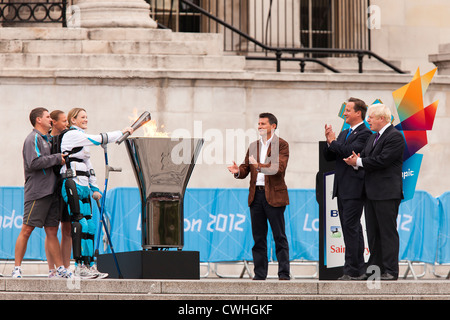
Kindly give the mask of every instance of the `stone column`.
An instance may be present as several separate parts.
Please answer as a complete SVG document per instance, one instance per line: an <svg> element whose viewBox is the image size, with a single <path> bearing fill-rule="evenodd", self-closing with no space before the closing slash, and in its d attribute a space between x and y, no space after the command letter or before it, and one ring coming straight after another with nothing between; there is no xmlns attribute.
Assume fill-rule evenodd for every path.
<svg viewBox="0 0 450 320"><path fill-rule="evenodd" d="M150 5L143 0L79 0L74 2L75 8L79 9L80 28L119 28L123 27L138 28L157 28L157 24L150 16Z"/></svg>

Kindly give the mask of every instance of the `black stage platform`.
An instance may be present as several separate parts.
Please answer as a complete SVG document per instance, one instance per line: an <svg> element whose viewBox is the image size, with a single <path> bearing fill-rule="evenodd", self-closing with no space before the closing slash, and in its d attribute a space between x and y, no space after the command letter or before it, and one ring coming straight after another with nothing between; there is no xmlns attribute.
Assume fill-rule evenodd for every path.
<svg viewBox="0 0 450 320"><path fill-rule="evenodd" d="M196 280L200 279L200 264L198 251L168 251L146 250L144 251L137 251L116 253L119 267L124 279L192 279ZM104 254L98 256L97 262L99 271L109 273L109 278L119 278L119 274L116 267L112 254Z"/></svg>

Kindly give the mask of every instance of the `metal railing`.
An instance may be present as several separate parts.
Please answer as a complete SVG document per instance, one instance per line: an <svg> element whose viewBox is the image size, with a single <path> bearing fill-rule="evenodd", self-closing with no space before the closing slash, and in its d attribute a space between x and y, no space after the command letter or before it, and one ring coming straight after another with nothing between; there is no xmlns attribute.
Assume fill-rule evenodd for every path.
<svg viewBox="0 0 450 320"><path fill-rule="evenodd" d="M29 24L30 23L61 23L64 28L66 25L66 16L67 0L60 1L52 0L36 0L32 1L20 0L0 0L0 24L6 27L16 25L23 23Z"/></svg>
<svg viewBox="0 0 450 320"><path fill-rule="evenodd" d="M299 62L301 72L305 72L306 62L316 63L333 72L340 72L319 58L324 57L341 57L356 56L358 64L358 72L362 74L364 57L374 58L397 73L406 73L370 50L370 29L366 25L367 8L370 4L370 0L193 0L146 0L151 6L150 15L157 21L160 28L168 27L177 32L215 32L224 34L224 50L243 55L249 60L276 61L276 71L281 72L281 62L294 61ZM66 16L67 6L73 1L63 0L0 0L0 25L5 26L19 25L23 23L61 23L63 27L67 27Z"/></svg>
<svg viewBox="0 0 450 320"><path fill-rule="evenodd" d="M335 73L341 72L318 58L323 57L342 57L355 56L357 60L359 73L363 73L363 67L364 57L374 58L391 69L398 73L406 73L370 50L370 30L366 25L365 16L361 13L367 14L367 7L362 4L371 5L368 0L350 0L344 1L324 0L275 0L246 1L234 0L229 1L217 0L198 0L194 1L184 0L146 0L151 4L152 16L160 25L170 28L175 31L200 32L215 32L224 34L224 51L231 51L244 55L249 60L255 60L276 61L276 71L281 72L281 61L294 61L299 62L301 72L305 71L306 62L316 63ZM327 21L324 26L314 22L313 4L322 3L322 11L317 11L328 15L319 21ZM296 18L295 10L306 4L309 12L307 19ZM353 23L343 21L345 17L352 17ZM194 23L189 25L187 17ZM270 5L264 9L263 3ZM307 24L307 28L302 27L302 23ZM317 35L327 35L321 39ZM338 13L342 18L335 17ZM330 10L325 4L330 4ZM275 16L273 9L277 8ZM262 4L258 8L257 3ZM319 45L324 47L315 47Z"/></svg>

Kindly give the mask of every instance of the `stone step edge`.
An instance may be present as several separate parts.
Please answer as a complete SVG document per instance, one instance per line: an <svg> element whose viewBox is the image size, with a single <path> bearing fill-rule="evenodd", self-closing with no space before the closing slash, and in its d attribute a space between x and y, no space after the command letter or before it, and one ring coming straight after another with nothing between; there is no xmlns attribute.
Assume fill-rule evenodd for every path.
<svg viewBox="0 0 450 320"><path fill-rule="evenodd" d="M132 39L139 40L164 40L168 41L175 40L180 40L185 41L202 39L209 41L212 39L223 39L223 35L219 33L212 33L174 32L168 29L131 28L75 28L29 27L9 27L4 28L0 28L0 39L5 40L128 40Z"/></svg>
<svg viewBox="0 0 450 320"><path fill-rule="evenodd" d="M0 39L9 40L19 40L17 39L28 40L38 39L45 40L83 40L118 39L130 39L128 38L152 39L159 38L171 40L172 36L172 30L137 28L67 28L23 27L10 27L8 28L0 28Z"/></svg>
<svg viewBox="0 0 450 320"><path fill-rule="evenodd" d="M220 44L211 45L210 41L158 41L107 40L82 40L78 41L72 40L65 41L57 40L0 40L0 54L53 54L57 52L62 55L71 54L130 54L152 55L156 54L173 55L223 55L223 50Z"/></svg>
<svg viewBox="0 0 450 320"><path fill-rule="evenodd" d="M109 293L51 292L36 292L4 291L0 293L0 300L193 300L225 300L223 301L238 300L271 301L296 300L385 300L450 300L450 295L415 295L407 294L397 295L393 294L377 295L347 295L299 294L295 295L291 294L281 295L253 294L172 294L116 293Z"/></svg>
<svg viewBox="0 0 450 320"><path fill-rule="evenodd" d="M136 55L110 54L92 54L88 55L78 54L16 54L12 55L4 54L0 54L0 61L11 69L36 69L40 68L47 69L62 69L66 66L70 66L70 69L77 69L81 70L94 68L133 69L149 68L158 69L180 69L184 68L189 69L239 70L243 70L245 66L245 60L234 57L215 55Z"/></svg>
<svg viewBox="0 0 450 320"><path fill-rule="evenodd" d="M72 68L23 68L19 69L15 68L4 68L0 70L0 78L6 78L8 77L15 78L19 77L24 78L44 78L48 77L75 78L96 78L100 77L115 78L128 78L132 77L139 78L160 78L161 76L175 78L184 78L193 76L202 78L202 77L218 79L222 79L225 74L230 81L229 77L238 76L238 79L245 80L250 80L254 77L245 70L237 69L189 69L145 68L132 69L128 68L121 69L117 68L92 68L86 69Z"/></svg>
<svg viewBox="0 0 450 320"><path fill-rule="evenodd" d="M193 295L198 294L213 295L217 294L222 295L232 294L237 295L323 295L358 295L365 296L369 295L386 296L397 295L420 296L438 295L450 297L450 287L448 281L442 281L408 280L392 282L382 282L379 288L369 288L365 282L335 281L318 282L314 281L299 281L281 282L276 280L272 281L256 282L250 280L238 281L216 280L166 280L96 279L92 280L36 279L22 279L0 278L0 292L39 292L44 293L48 292L73 293L107 293L130 294L172 294Z"/></svg>

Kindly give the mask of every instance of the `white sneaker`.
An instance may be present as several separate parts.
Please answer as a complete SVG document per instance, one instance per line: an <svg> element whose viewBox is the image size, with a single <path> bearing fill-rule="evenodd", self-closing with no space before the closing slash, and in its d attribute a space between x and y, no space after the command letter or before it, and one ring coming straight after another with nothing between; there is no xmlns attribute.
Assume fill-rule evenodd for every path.
<svg viewBox="0 0 450 320"><path fill-rule="evenodd" d="M51 269L53 270L49 270L48 278L50 279L54 279L57 278L57 274L55 269Z"/></svg>
<svg viewBox="0 0 450 320"><path fill-rule="evenodd" d="M66 278L64 279L73 278L73 276L72 272L68 269L67 269L62 266L60 266L56 271L56 277L61 278Z"/></svg>
<svg viewBox="0 0 450 320"><path fill-rule="evenodd" d="M20 266L16 266L12 272L12 278L22 278L22 271Z"/></svg>
<svg viewBox="0 0 450 320"><path fill-rule="evenodd" d="M90 271L92 274L96 274L98 279L103 279L108 277L110 275L107 273L103 273L98 271L97 267L94 263L94 265L90 267Z"/></svg>
<svg viewBox="0 0 450 320"><path fill-rule="evenodd" d="M82 266L76 266L75 271L75 276L79 277L81 279L92 279L97 277L97 275L96 274L92 274L89 269L84 265L80 265Z"/></svg>

